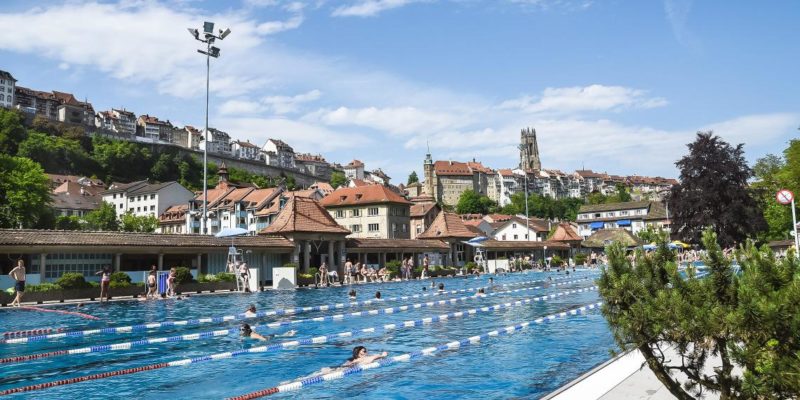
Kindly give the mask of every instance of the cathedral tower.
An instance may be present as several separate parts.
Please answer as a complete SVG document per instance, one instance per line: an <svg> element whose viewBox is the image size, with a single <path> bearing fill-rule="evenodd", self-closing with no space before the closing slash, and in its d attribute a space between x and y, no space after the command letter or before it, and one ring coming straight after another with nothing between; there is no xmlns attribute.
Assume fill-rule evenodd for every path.
<svg viewBox="0 0 800 400"><path fill-rule="evenodd" d="M520 169L527 171L528 170L541 170L541 165L535 129L527 128L521 129L521 143L519 147L520 151Z"/></svg>

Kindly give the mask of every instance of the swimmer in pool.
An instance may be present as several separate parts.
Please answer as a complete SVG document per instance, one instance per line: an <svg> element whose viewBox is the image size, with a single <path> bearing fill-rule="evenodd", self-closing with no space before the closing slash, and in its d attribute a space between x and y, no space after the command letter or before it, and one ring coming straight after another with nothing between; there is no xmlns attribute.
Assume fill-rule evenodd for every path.
<svg viewBox="0 0 800 400"><path fill-rule="evenodd" d="M438 290L440 293L443 292L444 292L444 285L443 283L439 283Z"/></svg>
<svg viewBox="0 0 800 400"><path fill-rule="evenodd" d="M348 294L349 298L349 300L356 300L356 293L355 289L351 289Z"/></svg>
<svg viewBox="0 0 800 400"><path fill-rule="evenodd" d="M256 307L254 304L250 304L244 313L246 317L254 317L257 315L256 312Z"/></svg>
<svg viewBox="0 0 800 400"><path fill-rule="evenodd" d="M367 349L363 346L356 346L353 350L352 357L347 360L343 365L343 367L353 367L358 365L362 365L371 363L379 359L384 358L388 356L388 352L383 352L379 354L373 355L368 355Z"/></svg>
<svg viewBox="0 0 800 400"><path fill-rule="evenodd" d="M276 334L264 336L257 333L253 331L249 324L243 323L240 328L240 332L242 337L255 339L261 341L266 341L273 338L278 337L290 337L295 335L298 331L292 330L288 331L282 334Z"/></svg>

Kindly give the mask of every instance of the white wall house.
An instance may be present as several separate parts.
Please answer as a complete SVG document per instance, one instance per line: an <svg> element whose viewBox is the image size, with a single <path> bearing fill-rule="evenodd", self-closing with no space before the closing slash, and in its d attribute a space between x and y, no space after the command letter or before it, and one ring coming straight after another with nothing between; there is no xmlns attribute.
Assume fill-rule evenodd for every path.
<svg viewBox="0 0 800 400"><path fill-rule="evenodd" d="M543 239L540 234L540 230L536 229L536 225L529 223L527 229L525 220L517 217L514 217L504 222L495 229L492 235L495 240L502 241L542 241Z"/></svg>
<svg viewBox="0 0 800 400"><path fill-rule="evenodd" d="M262 148L266 163L269 165L285 168L295 168L296 164L295 161L295 156L293 148L281 140L275 139L268 139Z"/></svg>
<svg viewBox="0 0 800 400"><path fill-rule="evenodd" d="M126 184L113 183L107 191L101 193L103 201L111 203L114 207L118 217L129 211L137 216L146 216L150 215L158 217L170 206L176 204L184 204L194 197L193 193L175 181L156 184L149 184L145 180Z"/></svg>
<svg viewBox="0 0 800 400"><path fill-rule="evenodd" d="M258 146L253 144L248 141L233 141L231 147L234 156L239 158L253 160L257 160L261 158L261 148Z"/></svg>
<svg viewBox="0 0 800 400"><path fill-rule="evenodd" d="M635 234L649 225L669 231L669 221L666 209L660 202L646 201L629 202L581 206L577 216L580 236L589 237L596 229L623 228Z"/></svg>
<svg viewBox="0 0 800 400"><path fill-rule="evenodd" d="M356 179L365 180L365 170L364 172L365 167L364 163L359 160L355 159L342 168L347 179Z"/></svg>
<svg viewBox="0 0 800 400"><path fill-rule="evenodd" d="M0 70L0 106L10 108L14 105L14 99L15 87L16 79L8 72Z"/></svg>

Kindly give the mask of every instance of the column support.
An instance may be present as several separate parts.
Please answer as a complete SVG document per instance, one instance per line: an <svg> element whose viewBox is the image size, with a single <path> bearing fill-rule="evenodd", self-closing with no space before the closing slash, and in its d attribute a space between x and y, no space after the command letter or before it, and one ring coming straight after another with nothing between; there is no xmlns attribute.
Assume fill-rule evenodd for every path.
<svg viewBox="0 0 800 400"><path fill-rule="evenodd" d="M163 267L164 255L160 253L159 255L158 253L158 269L159 271L163 271Z"/></svg>
<svg viewBox="0 0 800 400"><path fill-rule="evenodd" d="M40 253L39 268L40 279L40 283L44 283L45 276L46 270L46 259L47 253Z"/></svg>
<svg viewBox="0 0 800 400"><path fill-rule="evenodd" d="M121 253L116 253L114 257L114 263L113 268L115 272L119 272L121 269Z"/></svg>
<svg viewBox="0 0 800 400"><path fill-rule="evenodd" d="M310 267L310 261L311 243L307 240L303 242L304 250L303 271L304 272L308 272Z"/></svg>
<svg viewBox="0 0 800 400"><path fill-rule="evenodd" d="M203 273L202 262L202 253L198 253L196 258L197 264L197 270L198 276Z"/></svg>

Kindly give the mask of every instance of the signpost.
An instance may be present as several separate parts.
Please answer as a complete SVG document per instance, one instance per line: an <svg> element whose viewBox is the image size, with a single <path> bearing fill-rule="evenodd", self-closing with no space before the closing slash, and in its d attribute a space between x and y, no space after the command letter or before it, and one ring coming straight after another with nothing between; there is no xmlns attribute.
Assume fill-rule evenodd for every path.
<svg viewBox="0 0 800 400"><path fill-rule="evenodd" d="M794 237L795 244L796 256L800 257L800 237L796 234L797 226L796 212L795 209L794 194L790 191L786 189L780 189L776 194L776 199L780 204L787 205L791 205L792 217L792 233Z"/></svg>

